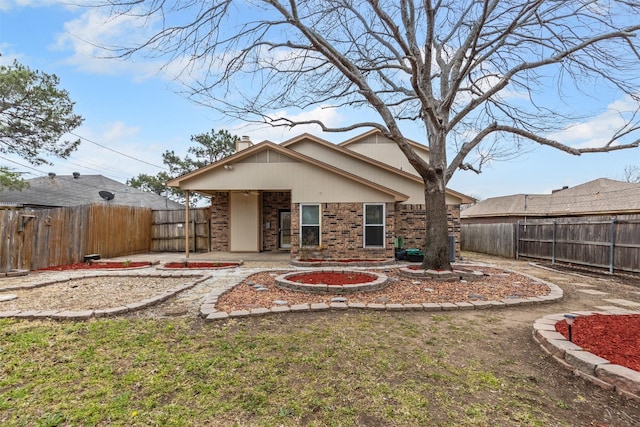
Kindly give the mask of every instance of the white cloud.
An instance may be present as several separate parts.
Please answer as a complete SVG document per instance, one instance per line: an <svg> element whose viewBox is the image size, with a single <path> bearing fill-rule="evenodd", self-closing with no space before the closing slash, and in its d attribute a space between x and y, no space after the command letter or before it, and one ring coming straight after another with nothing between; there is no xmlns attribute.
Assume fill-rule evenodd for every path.
<svg viewBox="0 0 640 427"><path fill-rule="evenodd" d="M161 169L152 165L163 166L161 154L165 150L164 146L144 141L140 136L141 129L119 121L101 124L97 128L84 125L74 131L74 135L66 135L64 139L77 139L77 134L83 138L79 148L67 159L49 158L54 166L44 166L37 168L42 171L52 171L59 175L69 175L73 172L79 172L85 175L101 174L122 182L141 173L156 175Z"/></svg>
<svg viewBox="0 0 640 427"><path fill-rule="evenodd" d="M575 123L567 126L564 130L547 135L548 138L556 140L564 144L577 148L591 148L600 147L606 144L616 132L623 128L633 111L638 108L637 103L627 96L608 105L606 111L592 118L580 123Z"/></svg>
<svg viewBox="0 0 640 427"><path fill-rule="evenodd" d="M0 0L0 11L7 11L12 9L16 9L22 7L38 7L52 5L56 4L60 4L60 2L55 0Z"/></svg>
<svg viewBox="0 0 640 427"><path fill-rule="evenodd" d="M14 60L22 61L23 55L12 53L5 53L10 51L10 46L4 43L0 43L0 65L8 66L13 64Z"/></svg>
<svg viewBox="0 0 640 427"><path fill-rule="evenodd" d="M283 127L274 127L267 125L250 123L239 126L231 127L228 130L233 134L244 136L249 136L251 140L255 143L265 140L269 140L273 142L279 143L304 133L309 133L326 139L330 139L330 135L326 134L320 135L322 131L318 125L313 124L297 126L293 128ZM334 108L325 108L321 105L311 110L302 112L297 114L289 114L285 111L274 112L269 114L270 117L281 117L293 121L319 120L329 127L339 127L344 121L345 117Z"/></svg>
<svg viewBox="0 0 640 427"><path fill-rule="evenodd" d="M64 32L58 35L54 48L61 50L71 50L73 54L66 62L85 72L108 75L132 75L134 79L139 81L148 79L158 74L162 63L155 61L136 61L132 59L119 59L117 49L135 44L137 40L141 40L148 35L153 23L148 20L123 15L111 16L104 9L92 8L87 10L76 18L64 24Z"/></svg>

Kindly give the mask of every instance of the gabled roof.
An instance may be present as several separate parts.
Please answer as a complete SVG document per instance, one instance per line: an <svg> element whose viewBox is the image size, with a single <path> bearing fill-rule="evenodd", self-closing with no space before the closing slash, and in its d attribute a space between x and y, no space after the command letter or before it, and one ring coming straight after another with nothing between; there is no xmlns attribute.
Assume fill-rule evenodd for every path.
<svg viewBox="0 0 640 427"><path fill-rule="evenodd" d="M264 141L250 147L214 163L171 180L167 182L168 186L187 189L189 180L205 175L214 170L223 168L232 165L256 154L267 150L271 150L289 158L311 165L315 166L363 185L390 195L397 201L403 201L408 199L407 195L393 189L377 184L359 176L343 170L287 148L269 141ZM193 191L206 190L193 188Z"/></svg>
<svg viewBox="0 0 640 427"><path fill-rule="evenodd" d="M282 143L281 146L295 150L294 146L299 143L310 140L316 143L324 146L328 148L339 152L344 155L364 162L378 168L383 169L419 183L423 184L423 179L416 175L399 169L390 165L344 147L355 140L360 140L375 133L382 133L377 129L337 145L323 139L307 133L297 136ZM475 199L456 191L447 188L446 192L461 199L461 204L473 203ZM419 145L423 149L428 150L426 147L410 141L410 143Z"/></svg>
<svg viewBox="0 0 640 427"><path fill-rule="evenodd" d="M356 136L339 144L342 147L347 147L352 144L359 142L368 138L374 135L379 135L384 136L382 132L378 129L372 129L372 130ZM428 147L415 141L405 138L405 141L410 145L417 149L422 150L428 153L429 149Z"/></svg>
<svg viewBox="0 0 640 427"><path fill-rule="evenodd" d="M480 202L462 211L461 217L466 218L517 216L550 216L630 214L640 212L640 184L617 181L609 179L601 178L577 186L556 191L551 194L541 195L518 194L509 196L490 198Z"/></svg>
<svg viewBox="0 0 640 427"><path fill-rule="evenodd" d="M180 204L153 193L140 190L101 175L80 175L74 176L70 175L62 176L58 175L51 177L47 176L39 177L27 180L30 186L22 191L8 190L0 190L0 202L4 205L14 205L34 207L61 207L83 205L95 203L107 203L150 208L159 210L166 209L184 209L184 206ZM107 202L99 195L99 191L107 191L116 195L113 199Z"/></svg>

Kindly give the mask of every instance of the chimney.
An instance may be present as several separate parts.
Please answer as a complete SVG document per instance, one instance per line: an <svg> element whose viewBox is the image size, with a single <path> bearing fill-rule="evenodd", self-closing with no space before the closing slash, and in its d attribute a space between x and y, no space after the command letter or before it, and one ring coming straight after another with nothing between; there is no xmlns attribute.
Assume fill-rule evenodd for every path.
<svg viewBox="0 0 640 427"><path fill-rule="evenodd" d="M240 140L236 141L236 152L238 152L250 147L254 145L250 139L249 136L242 136Z"/></svg>
<svg viewBox="0 0 640 427"><path fill-rule="evenodd" d="M73 177L74 179L78 179L80 177L80 173L78 172L73 172Z"/></svg>

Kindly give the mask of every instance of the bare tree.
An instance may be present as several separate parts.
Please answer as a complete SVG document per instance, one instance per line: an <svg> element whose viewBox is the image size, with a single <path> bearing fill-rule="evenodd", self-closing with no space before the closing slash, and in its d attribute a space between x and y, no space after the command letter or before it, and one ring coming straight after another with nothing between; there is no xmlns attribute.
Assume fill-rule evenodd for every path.
<svg viewBox="0 0 640 427"><path fill-rule="evenodd" d="M635 183L640 183L640 166L634 165L628 165L624 168L622 180L626 182Z"/></svg>
<svg viewBox="0 0 640 427"><path fill-rule="evenodd" d="M449 268L445 186L458 169L480 172L484 164L499 155L511 157L532 142L576 155L638 147L638 86L640 58L636 36L640 27L640 1L563 0L250 0L246 1L218 0L203 2L192 0L106 0L113 16L126 15L157 19L164 26L145 42L119 52L124 57L141 53L187 63L182 76L194 80L189 89L193 99L238 118L291 127L314 122L325 131L342 132L364 127L377 128L396 143L424 181L427 212L425 268ZM559 140L557 131L597 113L584 108L584 99L599 100L601 88L603 99L612 92L630 106L619 114L622 124L598 146L576 147ZM335 129L318 120L296 121L272 115L274 111L303 109L310 107L362 109L364 117L378 117ZM420 124L431 152L429 161L422 160L405 140L402 126ZM558 97L573 100L566 103L557 102Z"/></svg>

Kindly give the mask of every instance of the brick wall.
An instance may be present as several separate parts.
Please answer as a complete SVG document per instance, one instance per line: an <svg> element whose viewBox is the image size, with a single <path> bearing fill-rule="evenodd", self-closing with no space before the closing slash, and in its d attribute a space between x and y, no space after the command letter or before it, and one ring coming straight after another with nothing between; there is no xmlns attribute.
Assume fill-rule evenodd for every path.
<svg viewBox="0 0 640 427"><path fill-rule="evenodd" d="M290 192L265 192L263 196L263 250L278 250L278 211L291 207L291 255L293 259L303 256L312 258L353 259L386 259L394 257L394 237L404 237L404 248L425 248L425 205L386 204L386 237L385 248L363 248L363 203L321 203L322 216L321 235L322 250L306 250L301 255L299 247L300 217L299 204L290 204ZM211 251L229 251L229 192L217 192L211 198ZM456 254L460 255L460 208L456 205L448 205L449 234L456 235ZM266 230L264 226L265 221L271 223L270 229Z"/></svg>
<svg viewBox="0 0 640 427"><path fill-rule="evenodd" d="M291 209L291 192L263 192L263 217L262 221L263 235L263 250L268 251L275 251L279 250L279 212L282 210L287 210ZM265 225L268 221L271 224L268 230Z"/></svg>
<svg viewBox="0 0 640 427"><path fill-rule="evenodd" d="M300 238L300 205L296 203L292 207L292 258L355 259L389 259L394 257L394 251L393 240L394 236L393 229L395 215L394 204L390 203L386 204L386 223L385 248L364 248L363 225L363 213L364 207L362 203L324 203L320 204L322 213L321 226L321 250L313 249L299 248Z"/></svg>
<svg viewBox="0 0 640 427"><path fill-rule="evenodd" d="M423 249L426 245L425 228L425 221L426 213L424 204L420 205L416 204L398 204L396 207L396 215L395 219L396 233L395 237L404 237L404 248L419 248ZM447 205L447 210L449 235L456 235L456 255L459 256L460 252L460 209L459 205Z"/></svg>
<svg viewBox="0 0 640 427"><path fill-rule="evenodd" d="M230 250L229 241L229 213L230 205L228 192L216 192L211 198L211 250L228 252Z"/></svg>

